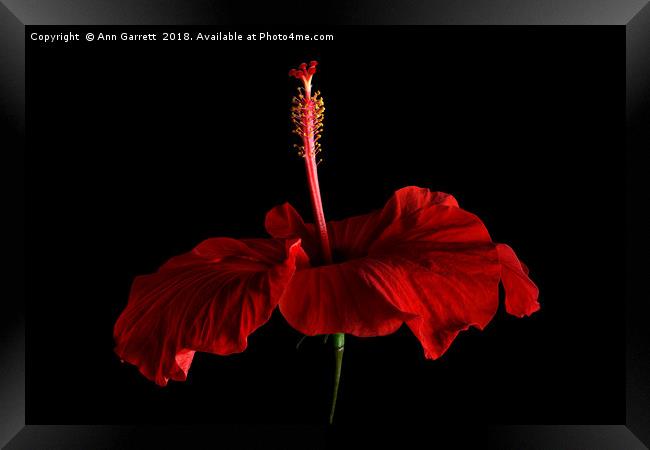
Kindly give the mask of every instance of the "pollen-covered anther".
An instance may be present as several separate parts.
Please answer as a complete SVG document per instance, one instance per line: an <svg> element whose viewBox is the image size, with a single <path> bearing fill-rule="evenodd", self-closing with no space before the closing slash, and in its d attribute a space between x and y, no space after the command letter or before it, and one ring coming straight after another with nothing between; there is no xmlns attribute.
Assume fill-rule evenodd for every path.
<svg viewBox="0 0 650 450"><path fill-rule="evenodd" d="M322 137L324 114L325 109L323 100L319 92L315 92L309 97L300 95L292 99L291 114L291 119L294 126L293 132L299 136L304 140L310 141L313 149L312 152L314 156L322 150L318 141ZM307 154L304 149L304 146L300 146L299 155L304 156Z"/></svg>

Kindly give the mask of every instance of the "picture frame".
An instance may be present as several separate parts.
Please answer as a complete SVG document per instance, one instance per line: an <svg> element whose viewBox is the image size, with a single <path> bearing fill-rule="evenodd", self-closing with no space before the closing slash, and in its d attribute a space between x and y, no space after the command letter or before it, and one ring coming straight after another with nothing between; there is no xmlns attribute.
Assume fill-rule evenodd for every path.
<svg viewBox="0 0 650 450"><path fill-rule="evenodd" d="M428 430L413 430L405 437L403 424L376 430L362 424L355 430L330 429L317 424L312 426L230 425L78 425L38 424L26 422L26 397L30 393L25 381L26 362L25 327L29 327L29 316L25 311L24 231L25 167L24 153L29 125L25 116L25 42L34 25L191 25L232 26L248 23L301 23L308 28L314 20L321 24L492 26L582 26L611 27L619 30L621 58L626 64L625 120L626 128L626 145L625 258L626 285L621 287L625 300L626 337L625 374L626 422L606 425L570 424L490 425L462 424L437 430L430 444L469 448L480 444L484 448L555 448L626 449L647 448L650 442L650 369L649 334L645 324L648 311L643 285L650 264L645 257L650 241L645 231L650 227L643 213L648 201L648 182L643 163L650 141L650 45L650 7L642 2L611 2L606 7L596 2L566 2L562 5L539 5L533 2L520 2L515 6L507 2L476 2L472 8L416 1L400 13L369 2L356 2L340 9L330 6L299 8L269 6L257 8L241 2L168 2L156 9L146 2L132 2L127 8L108 8L100 2L53 2L42 5L6 1L0 7L0 42L3 99L9 143L5 154L8 186L4 190L8 204L9 249L13 262L8 282L16 292L4 301L0 363L0 444L9 449L32 448L162 448L180 445L190 448L201 448L217 442L226 448L327 448L331 446L393 442L409 448L427 436Z"/></svg>

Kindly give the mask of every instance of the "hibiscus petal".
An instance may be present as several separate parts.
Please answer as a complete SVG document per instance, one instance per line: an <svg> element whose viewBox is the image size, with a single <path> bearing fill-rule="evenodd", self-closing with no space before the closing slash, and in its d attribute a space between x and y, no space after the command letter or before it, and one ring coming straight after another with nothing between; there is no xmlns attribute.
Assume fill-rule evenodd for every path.
<svg viewBox="0 0 650 450"><path fill-rule="evenodd" d="M396 191L392 197L388 201L383 210L390 210L395 217L409 214L423 208L436 205L440 205L458 207L458 203L452 195L446 193L433 191L426 188L422 188L415 186L407 186Z"/></svg>
<svg viewBox="0 0 650 450"><path fill-rule="evenodd" d="M436 205L406 216L390 225L370 249L369 256L383 263L384 278L391 276L402 280L402 295L390 299L399 310L417 315L406 323L422 344L427 358L435 359L444 353L458 334L471 326L483 329L496 313L498 306L498 284L501 270L497 250L482 222L475 216L454 206Z"/></svg>
<svg viewBox="0 0 650 450"><path fill-rule="evenodd" d="M429 189L410 186L397 190L383 208L365 215L361 215L338 221L332 221L328 223L328 229L335 256L337 253L342 259L355 258L365 256L370 248L391 224L424 208L436 205L459 206L454 197L446 193L429 191Z"/></svg>
<svg viewBox="0 0 650 450"><path fill-rule="evenodd" d="M165 385L169 379L185 380L195 351L207 352L224 355L243 351L247 345L247 337L269 319L295 269L297 259L305 259L298 239L291 240L259 239L239 240L223 238L205 240L190 252L171 259L155 273L137 277L134 281L127 306L115 324L114 335L117 344L115 350L121 359L137 366L144 376L160 385Z"/></svg>
<svg viewBox="0 0 650 450"><path fill-rule="evenodd" d="M539 291L537 287L528 276L528 269L524 264L520 262L512 248L505 244L497 244L497 248L502 269L501 278L505 291L505 306L508 313L519 317L528 316L540 309L538 298Z"/></svg>
<svg viewBox="0 0 650 450"><path fill-rule="evenodd" d="M387 335L396 331L404 321L413 316L400 310L387 300L387 296L399 295L400 280L373 279L367 276L369 261L366 257L341 263L311 268L297 271L289 283L279 304L280 311L291 326L302 333L310 336L322 334L345 333L363 337Z"/></svg>
<svg viewBox="0 0 650 450"><path fill-rule="evenodd" d="M344 260L361 257L367 254L368 249L390 224L402 217L409 215L421 209L435 205L459 206L454 197L448 194L414 186L408 186L396 191L383 208L367 214L355 216L338 221L328 221L328 230L330 241L335 259ZM290 204L286 203L274 208L267 213L265 224L267 232L275 238L284 238L297 237L302 239L304 248L311 259L316 259L319 250L318 239L314 226L310 223L306 224L296 210Z"/></svg>
<svg viewBox="0 0 650 450"><path fill-rule="evenodd" d="M320 247L317 235L313 224L306 224L293 206L288 203L284 203L273 208L267 212L265 219L265 227L267 231L272 237L280 239L286 239L297 238L301 239L301 246L307 254L312 259L318 254Z"/></svg>

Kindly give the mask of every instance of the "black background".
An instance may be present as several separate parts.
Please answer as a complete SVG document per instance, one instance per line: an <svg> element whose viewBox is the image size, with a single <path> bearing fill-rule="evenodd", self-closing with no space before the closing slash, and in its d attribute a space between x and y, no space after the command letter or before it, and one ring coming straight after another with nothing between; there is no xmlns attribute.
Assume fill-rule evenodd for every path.
<svg viewBox="0 0 650 450"><path fill-rule="evenodd" d="M303 164L292 149L288 108L296 83L287 77L287 69L314 58L322 63L315 84L325 97L327 111L320 176L326 214L334 220L380 207L395 189L411 184L453 193L464 208L481 216L495 240L511 244L528 266L541 291L542 311L522 321L500 313L484 332L465 331L439 361L425 361L417 341L406 328L390 337L366 339L348 338L337 415L339 424L362 422L617 423L624 422L623 281L623 155L624 61L613 35L624 33L613 28L382 28L330 28L336 41L323 44L222 42L101 42L48 46L31 42L28 47L27 257L27 423L324 423L327 416L333 366L331 348L311 338L296 352L299 335L277 315L250 337L246 353L225 357L197 353L187 381L159 388L113 355L112 326L125 305L131 281L138 274L152 272L168 258L211 236L264 237L263 216L270 207L288 200L308 217L309 211ZM124 32L104 26L94 31Z"/></svg>

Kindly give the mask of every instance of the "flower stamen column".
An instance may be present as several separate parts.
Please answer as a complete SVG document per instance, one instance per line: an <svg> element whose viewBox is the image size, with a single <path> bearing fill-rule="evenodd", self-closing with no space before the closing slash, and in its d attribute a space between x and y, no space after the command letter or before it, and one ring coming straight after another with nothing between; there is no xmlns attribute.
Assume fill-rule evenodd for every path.
<svg viewBox="0 0 650 450"><path fill-rule="evenodd" d="M302 145L298 147L299 155L303 157L305 162L311 202L320 243L322 262L329 265L333 262L332 255L319 187L316 158L321 149L319 140L323 126L324 110L324 102L318 91L312 94L311 80L316 70L317 61L311 61L308 67L306 63L301 64L298 69L292 69L288 74L303 82L303 89L299 88L299 94L293 98L291 116L294 126L294 133L298 134L302 141ZM333 422L341 371L344 346L344 333L336 333L332 335L335 353L335 374L334 385L329 422Z"/></svg>

